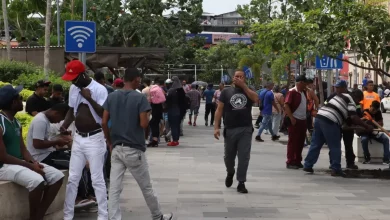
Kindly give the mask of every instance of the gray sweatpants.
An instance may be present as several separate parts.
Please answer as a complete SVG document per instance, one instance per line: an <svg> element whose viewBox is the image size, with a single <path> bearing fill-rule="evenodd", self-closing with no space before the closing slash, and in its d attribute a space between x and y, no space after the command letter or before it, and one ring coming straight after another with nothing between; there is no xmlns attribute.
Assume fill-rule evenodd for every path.
<svg viewBox="0 0 390 220"><path fill-rule="evenodd" d="M110 184L109 193L109 220L120 220L122 219L120 207L120 195L123 189L123 179L126 168L130 171L134 178L137 182L143 194L145 200L152 214L152 220L160 220L162 214L159 202L156 194L153 189L149 173L147 160L145 155L142 151L126 146L116 145L112 151L111 162Z"/></svg>
<svg viewBox="0 0 390 220"><path fill-rule="evenodd" d="M252 139L253 129L252 127L240 127L236 128L228 128L224 130L224 160L228 175L229 174L235 174L235 159L237 155L238 157L237 175L236 177L238 182L246 182L247 173L250 157Z"/></svg>

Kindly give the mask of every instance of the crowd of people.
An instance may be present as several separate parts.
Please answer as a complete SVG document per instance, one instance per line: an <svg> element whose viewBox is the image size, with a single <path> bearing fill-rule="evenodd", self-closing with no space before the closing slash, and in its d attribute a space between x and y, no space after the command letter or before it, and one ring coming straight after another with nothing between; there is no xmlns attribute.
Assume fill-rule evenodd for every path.
<svg viewBox="0 0 390 220"><path fill-rule="evenodd" d="M333 176L346 176L341 167L341 139L343 138L346 151L347 169L357 169L352 144L356 128L350 126L361 126L357 133L361 138L366 164L371 162L368 143L371 139L383 143L384 150L383 163L389 165L389 139L384 132L373 132L377 125L383 126L383 118L380 111L380 96L374 92L374 85L372 81L367 81L363 92L358 89L348 91L346 82L341 80L334 85L334 94L328 96L324 106L320 107L319 97L316 93L313 80L308 79L304 76L297 76L294 88L276 86L271 82L266 83L265 87L256 92L246 84L246 76L242 70L236 70L231 85L219 84L217 91L212 84L208 84L204 90L197 84L189 84L175 76L166 80L159 78L142 80L139 70L135 68L126 69L124 76L109 84L102 72L96 72L93 78L86 73L84 64L77 60L73 60L66 65L66 72L61 79L72 82L67 102L64 100L62 87L43 80L36 82L36 90L26 103L26 112L34 117L28 131L26 147L22 137L22 127L15 117L16 113L23 110L23 103L20 94L22 87L3 86L0 91L0 180L12 181L29 189L30 220L41 220L63 184L64 175L60 170L69 169L64 206L64 220L73 220L75 208L88 209L97 206L98 219L122 220L120 205L120 195L122 191L124 174L126 170L130 171L140 188L154 220L169 220L173 218L173 213L163 214L155 191L152 184L145 152L148 147L158 147L163 137L169 147L179 146L180 136L183 136L183 124L187 117L189 126L196 126L202 98L205 98L205 126L214 127L214 138L219 139L223 127L222 135L224 139L224 161L227 173L225 181L226 187L231 187L236 173L237 185L237 193L249 193L245 185L249 163L254 128L252 121L252 106L258 105L261 113L254 126L259 129L254 139L258 142L264 142L263 132L270 132L272 141L280 140L279 131L288 131L287 157L286 164L287 169L302 169L306 172L313 173L313 167L318 159L322 147L325 143L329 146L330 167ZM308 138L310 143L309 151L302 165L302 151ZM235 168L236 156L238 158L237 175ZM51 96L46 99L49 89L51 85Z"/></svg>

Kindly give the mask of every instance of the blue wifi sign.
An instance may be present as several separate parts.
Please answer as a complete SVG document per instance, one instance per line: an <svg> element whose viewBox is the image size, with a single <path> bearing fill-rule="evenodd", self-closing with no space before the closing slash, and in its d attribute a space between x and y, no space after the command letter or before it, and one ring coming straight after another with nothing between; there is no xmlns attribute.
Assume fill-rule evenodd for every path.
<svg viewBox="0 0 390 220"><path fill-rule="evenodd" d="M80 53L96 53L96 26L95 22L83 21L65 21L65 52Z"/></svg>

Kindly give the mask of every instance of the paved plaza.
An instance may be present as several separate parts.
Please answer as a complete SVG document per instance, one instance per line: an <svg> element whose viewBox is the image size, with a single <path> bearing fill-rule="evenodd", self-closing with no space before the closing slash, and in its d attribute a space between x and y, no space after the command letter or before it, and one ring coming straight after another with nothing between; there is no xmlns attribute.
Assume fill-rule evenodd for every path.
<svg viewBox="0 0 390 220"><path fill-rule="evenodd" d="M289 170L285 169L287 135L282 137L280 142L271 142L271 135L263 135L264 143L253 142L247 185L250 194L238 194L236 190L237 182L230 188L225 188L224 181L226 174L223 159L223 140L215 140L213 136L213 127L204 127L204 106L202 106L197 128L188 126L186 119L184 127L184 137L181 138L179 147L168 147L162 142L159 148L148 148L147 155L154 187L158 194L160 202L164 212L173 212L176 220L253 220L257 219L266 220L303 220L307 219L324 220L361 220L390 219L390 180L336 178L324 173L306 174L301 170ZM140 190L130 173L126 174L121 200L121 205L124 220L151 220L150 214ZM329 165L328 149L324 148L318 163L314 168L326 169ZM96 214L88 213L77 213L75 220L96 220ZM360 168L387 168L383 165L365 165L358 163ZM308 153L305 147L304 156ZM345 168L345 159L342 164Z"/></svg>

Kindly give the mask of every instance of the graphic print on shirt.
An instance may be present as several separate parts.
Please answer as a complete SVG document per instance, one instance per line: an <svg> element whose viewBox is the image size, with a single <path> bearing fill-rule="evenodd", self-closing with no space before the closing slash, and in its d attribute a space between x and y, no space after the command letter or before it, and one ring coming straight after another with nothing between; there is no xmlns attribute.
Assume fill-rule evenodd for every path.
<svg viewBox="0 0 390 220"><path fill-rule="evenodd" d="M248 100L247 99L245 95L240 93L236 94L235 94L231 97L230 102L231 106L232 104L233 110L237 109L241 109L245 108L246 105Z"/></svg>

